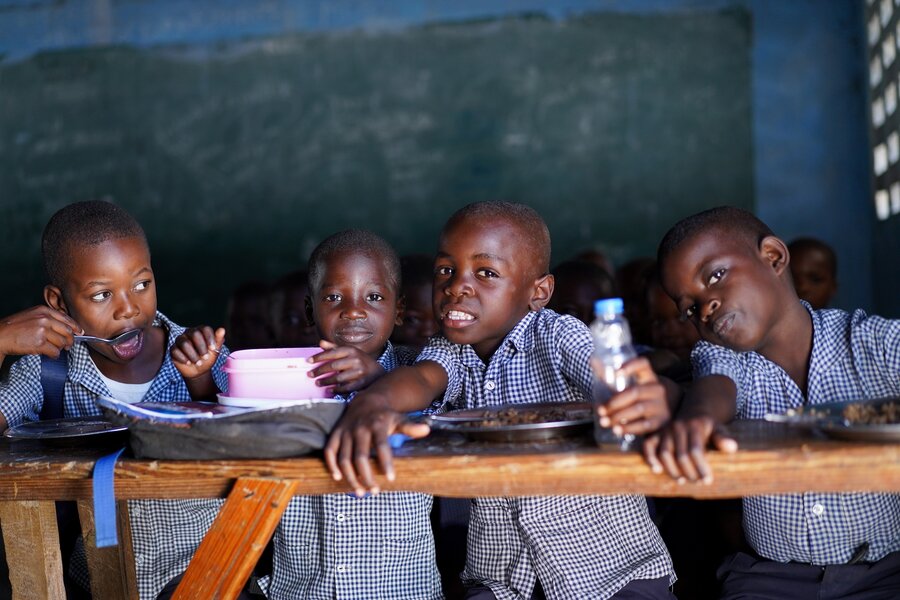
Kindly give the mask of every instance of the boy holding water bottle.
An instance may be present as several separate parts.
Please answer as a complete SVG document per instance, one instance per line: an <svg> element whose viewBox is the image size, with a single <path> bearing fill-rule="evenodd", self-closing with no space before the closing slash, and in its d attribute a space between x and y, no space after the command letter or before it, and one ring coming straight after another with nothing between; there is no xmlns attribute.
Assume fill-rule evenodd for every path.
<svg viewBox="0 0 900 600"><path fill-rule="evenodd" d="M483 202L465 206L451 217L441 232L435 266L433 301L442 332L431 339L414 366L397 368L360 392L332 433L325 450L326 462L335 479L345 478L358 494L377 489L368 460L373 446L388 480L394 477L388 437L397 431L417 438L428 434L428 425L407 423L403 413L426 408L436 396L443 399L442 409L484 407L508 403L591 400L593 378L589 363L593 348L591 335L584 323L545 308L555 285L549 272L550 234L541 217L529 207L505 202ZM575 497L479 498L472 503L466 566L461 578L468 589L467 598L510 600L525 598L625 598L670 599L674 578L670 558L641 496L585 496ZM635 359L622 368L636 383L613 397L603 408L602 419L620 434L642 434L657 429L669 416L665 390L644 359Z"/></svg>

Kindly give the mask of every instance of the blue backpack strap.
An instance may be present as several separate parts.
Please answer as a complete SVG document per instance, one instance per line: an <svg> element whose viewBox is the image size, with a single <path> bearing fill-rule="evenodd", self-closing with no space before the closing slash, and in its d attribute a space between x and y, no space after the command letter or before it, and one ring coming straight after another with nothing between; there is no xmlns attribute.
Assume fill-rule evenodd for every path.
<svg viewBox="0 0 900 600"><path fill-rule="evenodd" d="M64 417L64 386L67 376L67 350L61 350L59 358L55 359L41 354L41 380L44 396L42 408L39 416L40 420L58 419Z"/></svg>

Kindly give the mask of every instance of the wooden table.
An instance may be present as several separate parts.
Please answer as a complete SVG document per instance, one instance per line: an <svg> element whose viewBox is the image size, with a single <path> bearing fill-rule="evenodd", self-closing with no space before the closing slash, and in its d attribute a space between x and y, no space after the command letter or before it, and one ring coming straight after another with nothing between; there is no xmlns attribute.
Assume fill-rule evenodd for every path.
<svg viewBox="0 0 900 600"><path fill-rule="evenodd" d="M900 445L836 441L778 424L748 421L735 424L733 431L742 448L735 454L710 453L715 479L712 484L678 484L666 476L652 474L637 453L595 448L588 439L524 443L470 442L458 436L438 434L405 445L396 452L396 482L380 481L381 489L419 491L450 497L623 493L710 498L811 491L900 491ZM331 479L318 456L291 459L195 461L120 460L115 469L116 499L228 497L217 520L195 556L178 592L179 597L194 598L214 590L225 599L241 587L292 495L346 492L346 486ZM52 500L77 500L86 536L95 598L134 598L134 581L130 553L118 549L131 546L127 534L127 513L120 504L120 547L100 550L92 547L91 473L95 460L110 448L55 447L23 442L0 442L0 515L15 596L21 598L59 598L62 581Z"/></svg>

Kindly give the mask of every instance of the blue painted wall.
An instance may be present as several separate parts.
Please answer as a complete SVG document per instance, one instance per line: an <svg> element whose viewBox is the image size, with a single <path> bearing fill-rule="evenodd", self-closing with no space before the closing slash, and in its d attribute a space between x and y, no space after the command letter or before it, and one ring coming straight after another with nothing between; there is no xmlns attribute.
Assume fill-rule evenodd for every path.
<svg viewBox="0 0 900 600"><path fill-rule="evenodd" d="M204 43L300 31L378 30L399 28L426 23L498 16L533 11L559 18L589 12L659 13L722 10L738 7L750 12L753 24L753 128L757 212L785 240L801 234L823 238L837 249L840 261L838 306L873 308L886 315L900 316L900 300L874 306L872 238L874 228L868 144L862 0L569 0L556 2L516 0L348 1L307 1L159 0L144 2L20 0L0 0L0 51L6 61L18 61L40 50L121 44L142 46L177 45L202 48Z"/></svg>

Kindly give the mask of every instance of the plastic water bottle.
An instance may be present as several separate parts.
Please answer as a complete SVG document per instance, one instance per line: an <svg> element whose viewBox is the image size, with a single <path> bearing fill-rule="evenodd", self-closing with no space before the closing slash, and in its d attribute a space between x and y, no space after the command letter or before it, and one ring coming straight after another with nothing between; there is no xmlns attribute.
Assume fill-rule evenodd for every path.
<svg viewBox="0 0 900 600"><path fill-rule="evenodd" d="M595 301L595 319L591 325L591 330L594 342L594 348L591 364L595 377L594 403L604 403L615 393L623 390L631 384L631 380L620 371L622 365L637 356L632 340L629 324L623 313L624 307L621 297ZM599 444L617 444L623 449L627 449L635 438L630 433L620 437L613 435L611 430L600 426L599 421L595 421L595 441Z"/></svg>

